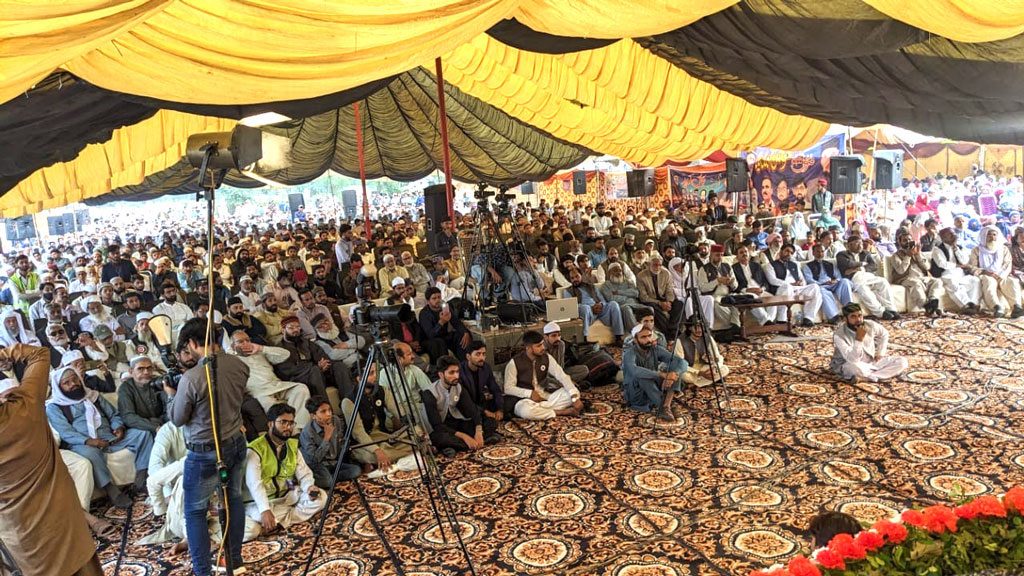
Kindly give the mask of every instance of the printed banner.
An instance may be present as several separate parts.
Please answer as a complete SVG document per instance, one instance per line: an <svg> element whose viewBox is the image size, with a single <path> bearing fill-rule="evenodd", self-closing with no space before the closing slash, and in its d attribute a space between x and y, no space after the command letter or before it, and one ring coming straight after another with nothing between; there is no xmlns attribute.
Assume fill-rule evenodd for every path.
<svg viewBox="0 0 1024 576"><path fill-rule="evenodd" d="M751 170L751 177L753 188L757 195L757 202L765 204L765 209L777 214L781 213L781 206L785 203L804 200L809 211L815 182L822 177L828 178L831 157L842 154L845 147L845 133L827 135L815 145L805 150L791 152L760 147L746 157ZM846 206L854 207L856 195L835 195L834 216L841 222L845 222Z"/></svg>
<svg viewBox="0 0 1024 576"><path fill-rule="evenodd" d="M606 199L611 200L620 200L629 198L626 172L618 172L614 173L608 172L603 173L605 187Z"/></svg>
<svg viewBox="0 0 1024 576"><path fill-rule="evenodd" d="M673 206L679 206L690 202L703 201L711 191L716 194L719 202L726 205L731 205L731 201L725 193L725 184L726 176L723 162L714 164L693 167L670 168L669 172L671 187L671 202Z"/></svg>

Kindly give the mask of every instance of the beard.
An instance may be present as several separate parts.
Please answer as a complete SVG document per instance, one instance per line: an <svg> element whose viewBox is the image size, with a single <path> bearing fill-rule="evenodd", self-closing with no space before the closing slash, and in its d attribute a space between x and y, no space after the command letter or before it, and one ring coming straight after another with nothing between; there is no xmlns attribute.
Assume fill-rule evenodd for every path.
<svg viewBox="0 0 1024 576"><path fill-rule="evenodd" d="M291 335L285 335L286 340L295 344L299 344L301 343L303 338L301 333L293 336Z"/></svg>
<svg viewBox="0 0 1024 576"><path fill-rule="evenodd" d="M67 347L69 343L69 339L65 336L59 338L51 337L49 339L52 345L63 347L61 348Z"/></svg>
<svg viewBox="0 0 1024 576"><path fill-rule="evenodd" d="M244 318L245 314L244 312L240 313L229 313L230 317L236 320L241 320Z"/></svg>
<svg viewBox="0 0 1024 576"><path fill-rule="evenodd" d="M328 340L334 340L338 338L340 331L337 326L332 326L331 330L325 331L317 331L318 336L323 339Z"/></svg>
<svg viewBox="0 0 1024 576"><path fill-rule="evenodd" d="M987 250L992 251L996 250L998 242L995 240L991 240L993 241L986 241L985 246Z"/></svg>
<svg viewBox="0 0 1024 576"><path fill-rule="evenodd" d="M637 342L637 344L641 349L645 351L649 351L654 345L654 341L652 340L645 343L643 343Z"/></svg>
<svg viewBox="0 0 1024 576"><path fill-rule="evenodd" d="M64 395L68 398L72 400L80 400L84 399L85 395L85 388L81 386L77 386L74 390L70 391L63 391Z"/></svg>
<svg viewBox="0 0 1024 576"><path fill-rule="evenodd" d="M858 323L854 324L849 322L847 322L847 327L852 331L856 332L857 329L862 325L863 325L863 322Z"/></svg>
<svg viewBox="0 0 1024 576"><path fill-rule="evenodd" d="M275 425L270 426L270 433L273 437L282 441L287 441L290 437L289 435L279 433Z"/></svg>
<svg viewBox="0 0 1024 576"><path fill-rule="evenodd" d="M275 304L276 305L265 305L264 308L267 312L273 313L277 312L278 308L279 307Z"/></svg>
<svg viewBox="0 0 1024 576"><path fill-rule="evenodd" d="M171 304L175 304L177 299L177 295L174 295L169 297L165 296L164 299L166 303Z"/></svg>

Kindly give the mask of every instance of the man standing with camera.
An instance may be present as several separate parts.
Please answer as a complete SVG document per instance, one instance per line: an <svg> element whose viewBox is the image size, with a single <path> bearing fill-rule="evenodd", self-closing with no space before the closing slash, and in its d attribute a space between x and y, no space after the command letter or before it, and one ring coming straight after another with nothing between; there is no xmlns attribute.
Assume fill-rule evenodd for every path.
<svg viewBox="0 0 1024 576"><path fill-rule="evenodd" d="M184 428L187 452L184 468L184 499L186 530L193 570L196 576L211 575L210 546L207 524L207 511L210 499L219 486L220 478L214 432L214 426L218 428L221 459L226 469L228 550L234 574L244 574L241 551L245 525L245 515L241 491L243 482L247 446L242 430L241 407L250 370L240 359L226 354L217 344L221 339L220 329L213 332L210 346L206 344L207 321L201 318L192 318L183 325L178 338L178 349L186 349L195 358L213 357L215 370L216 418L210 406L206 372L209 365L204 360L181 375L177 391L164 387L170 398L169 416L173 424Z"/></svg>

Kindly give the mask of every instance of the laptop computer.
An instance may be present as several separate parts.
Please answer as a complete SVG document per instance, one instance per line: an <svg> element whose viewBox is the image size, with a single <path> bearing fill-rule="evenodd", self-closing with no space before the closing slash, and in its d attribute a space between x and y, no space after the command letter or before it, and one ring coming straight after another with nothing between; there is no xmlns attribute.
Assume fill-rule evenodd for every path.
<svg viewBox="0 0 1024 576"><path fill-rule="evenodd" d="M546 317L548 322L557 322L575 319L579 317L578 301L575 297L569 298L555 299L546 301Z"/></svg>

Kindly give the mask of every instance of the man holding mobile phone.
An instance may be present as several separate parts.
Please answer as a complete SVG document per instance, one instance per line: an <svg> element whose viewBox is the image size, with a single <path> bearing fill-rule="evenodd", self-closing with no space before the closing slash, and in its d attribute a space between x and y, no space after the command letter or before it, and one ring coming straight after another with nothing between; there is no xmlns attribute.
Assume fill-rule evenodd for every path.
<svg viewBox="0 0 1024 576"><path fill-rule="evenodd" d="M245 482L251 499L245 506L246 520L244 541L249 541L264 533L274 532L278 527L287 528L294 524L307 521L324 507L325 502L315 484L315 478L300 451L298 438L293 436L295 425L295 409L286 403L279 403L270 407L268 414L269 428L268 433L249 443L245 469Z"/></svg>

